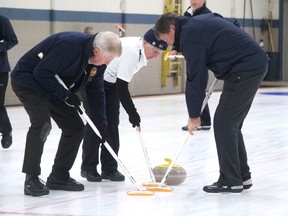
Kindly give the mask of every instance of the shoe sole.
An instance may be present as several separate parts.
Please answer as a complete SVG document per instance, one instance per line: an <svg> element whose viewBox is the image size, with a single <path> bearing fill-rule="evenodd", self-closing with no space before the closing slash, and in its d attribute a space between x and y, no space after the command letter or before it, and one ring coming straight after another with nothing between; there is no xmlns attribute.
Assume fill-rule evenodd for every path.
<svg viewBox="0 0 288 216"><path fill-rule="evenodd" d="M214 185L215 183L213 185L209 186L207 186L203 187L203 191L207 192L208 193L241 193L243 190L243 186L234 186L230 187L226 186L218 186Z"/></svg>
<svg viewBox="0 0 288 216"><path fill-rule="evenodd" d="M202 130L210 130L212 128L202 128Z"/></svg>
<svg viewBox="0 0 288 216"><path fill-rule="evenodd" d="M113 181L125 181L125 178L117 179L110 178L108 177L103 177L102 175L102 179Z"/></svg>
<svg viewBox="0 0 288 216"><path fill-rule="evenodd" d="M25 188L24 189L24 194L27 195L35 197L46 195L50 194L49 193L49 190L44 192L33 192Z"/></svg>
<svg viewBox="0 0 288 216"><path fill-rule="evenodd" d="M243 189L245 190L250 189L253 185L254 184L250 184L248 185L243 185Z"/></svg>
<svg viewBox="0 0 288 216"><path fill-rule="evenodd" d="M92 182L101 182L102 180L102 179L100 176L98 179L94 178L93 179L86 176L88 175L81 173L81 175L80 173L81 177L86 178L87 181Z"/></svg>
<svg viewBox="0 0 288 216"><path fill-rule="evenodd" d="M83 191L84 189L84 185L80 185L76 187L74 186L67 186L59 184L53 184L46 182L46 186L51 190L58 190L73 191Z"/></svg>
<svg viewBox="0 0 288 216"><path fill-rule="evenodd" d="M219 189L218 190L214 189L216 190L211 189L207 189L203 188L203 192L204 191L208 193L240 193L244 190L242 189L233 189L235 190L229 189L221 189L223 190Z"/></svg>
<svg viewBox="0 0 288 216"><path fill-rule="evenodd" d="M200 126L196 129L199 130L210 130L211 128L212 127L204 126Z"/></svg>
<svg viewBox="0 0 288 216"><path fill-rule="evenodd" d="M102 178L96 179L92 178L94 179L87 177L86 176L87 181L92 182L101 182L102 180Z"/></svg>

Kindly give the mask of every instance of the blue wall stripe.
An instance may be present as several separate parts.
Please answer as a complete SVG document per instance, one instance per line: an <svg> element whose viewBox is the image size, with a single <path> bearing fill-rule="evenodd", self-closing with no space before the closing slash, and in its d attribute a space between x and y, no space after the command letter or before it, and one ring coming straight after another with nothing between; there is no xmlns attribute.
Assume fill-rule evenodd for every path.
<svg viewBox="0 0 288 216"><path fill-rule="evenodd" d="M110 23L117 22L121 21L121 14L119 13L111 13L91 12L85 12L57 11L52 11L52 21L72 22L91 22Z"/></svg>
<svg viewBox="0 0 288 216"><path fill-rule="evenodd" d="M112 23L118 23L124 21L124 23L135 24L152 24L156 22L160 15L154 15L132 14L111 13L95 12L66 11L52 10L44 10L26 9L4 8L0 8L0 13L5 16L12 20L22 20L45 21L49 21L72 22L89 22Z"/></svg>
<svg viewBox="0 0 288 216"><path fill-rule="evenodd" d="M46 21L50 20L50 13L52 13L48 10L42 10L28 9L24 9L6 8L0 8L0 13L5 16L11 20L25 20Z"/></svg>
<svg viewBox="0 0 288 216"><path fill-rule="evenodd" d="M95 12L71 11L49 10L24 9L9 8L0 8L0 14L1 14L7 17L11 20L23 20L40 21L75 22L87 22L110 23L114 23L137 24L153 24L156 22L160 15L131 14ZM253 27L253 21L255 27L259 28L263 24L262 19L254 19L254 21L251 19L245 19L245 27ZM279 20L273 20L272 26L278 28L279 26ZM238 19L239 23L243 28L244 21L243 19Z"/></svg>

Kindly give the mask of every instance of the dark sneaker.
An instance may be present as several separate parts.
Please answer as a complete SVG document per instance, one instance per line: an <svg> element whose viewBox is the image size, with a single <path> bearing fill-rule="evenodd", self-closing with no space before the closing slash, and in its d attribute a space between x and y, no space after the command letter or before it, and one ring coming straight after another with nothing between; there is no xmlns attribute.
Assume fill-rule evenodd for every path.
<svg viewBox="0 0 288 216"><path fill-rule="evenodd" d="M201 125L197 127L197 130L210 130L211 128L211 124L206 124L202 123ZM184 126L182 128L183 131L188 131L188 125Z"/></svg>
<svg viewBox="0 0 288 216"><path fill-rule="evenodd" d="M246 189L244 190L249 189L252 187L253 183L252 182L252 178L247 179L249 180L243 181L243 189Z"/></svg>
<svg viewBox="0 0 288 216"><path fill-rule="evenodd" d="M94 182L101 182L102 180L101 176L100 175L97 171L81 171L81 175L82 177L87 179L87 181Z"/></svg>
<svg viewBox="0 0 288 216"><path fill-rule="evenodd" d="M2 134L1 144L4 149L5 149L9 148L12 144L12 134L10 133L11 134L3 135Z"/></svg>
<svg viewBox="0 0 288 216"><path fill-rule="evenodd" d="M210 130L211 129L211 125L208 124L204 125L206 124L202 124L196 128L198 129L196 130Z"/></svg>
<svg viewBox="0 0 288 216"><path fill-rule="evenodd" d="M103 171L101 175L102 179L107 179L113 181L123 181L125 180L125 176L118 171L117 170L115 171L109 172L105 172Z"/></svg>
<svg viewBox="0 0 288 216"><path fill-rule="evenodd" d="M243 185L235 186L228 186L222 185L217 182L216 182L211 185L203 187L203 190L208 193L217 193L226 192L237 193L241 193L243 190Z"/></svg>
<svg viewBox="0 0 288 216"><path fill-rule="evenodd" d="M84 189L84 185L78 182L72 178L70 178L67 180L61 180L54 177L50 175L47 179L46 185L49 189L54 190L58 190L75 191L83 191Z"/></svg>
<svg viewBox="0 0 288 216"><path fill-rule="evenodd" d="M182 127L183 132L184 131L188 131L188 125L186 125Z"/></svg>
<svg viewBox="0 0 288 216"><path fill-rule="evenodd" d="M49 193L49 189L46 187L45 182L38 178L38 176L35 176L30 179L31 180L25 181L24 186L24 194L26 195L37 196L48 195Z"/></svg>

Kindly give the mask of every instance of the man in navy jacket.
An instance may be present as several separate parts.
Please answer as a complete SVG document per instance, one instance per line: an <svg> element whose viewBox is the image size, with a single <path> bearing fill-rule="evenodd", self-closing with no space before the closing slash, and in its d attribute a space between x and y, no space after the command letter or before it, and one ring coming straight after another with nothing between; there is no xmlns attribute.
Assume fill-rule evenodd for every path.
<svg viewBox="0 0 288 216"><path fill-rule="evenodd" d="M217 14L212 13L208 14L200 15L190 18L178 16L172 13L166 13L160 17L155 26L155 33L160 39L164 40L171 45L175 42L179 44L179 47L187 62L186 101L189 116L188 121L188 131L192 134L195 129L200 125L200 113L202 104L205 97L205 90L208 77L207 68L213 72L216 78L224 81L223 91L217 108L214 117L214 132L217 149L220 171L220 175L218 181L211 185L203 187L203 191L211 193L226 192L238 193L252 186L252 182L250 170L247 160L247 155L241 130L242 125L249 110L256 93L267 71L268 57L261 47L246 33L230 21Z"/></svg>
<svg viewBox="0 0 288 216"><path fill-rule="evenodd" d="M199 15L210 13L212 13L210 9L207 8L206 4L206 0L190 0L190 5L184 13L184 16L189 17L193 17ZM210 112L208 104L207 104L202 112L200 116L201 120L201 123L200 126L196 129L201 130L210 130L211 126L211 119ZM186 125L182 127L182 130L187 131L188 129L188 125Z"/></svg>
<svg viewBox="0 0 288 216"><path fill-rule="evenodd" d="M4 105L5 101L5 95L7 87L9 75L10 68L10 64L9 64L7 51L12 48L16 45L18 44L18 39L8 18L5 17L0 15L0 132L2 135L1 144L3 148L8 148L11 146L12 142L12 127L9 118L7 114L7 111Z"/></svg>
<svg viewBox="0 0 288 216"><path fill-rule="evenodd" d="M47 38L41 42L25 54L18 62L11 74L12 88L22 103L30 118L31 125L27 134L26 141L26 146L22 171L27 174L24 186L24 194L28 195L37 196L49 194L49 189L56 190L79 191L84 190L84 186L70 177L69 171L74 163L79 147L84 135L84 124L77 112L79 108L80 102L76 93L83 89L88 84L93 85L93 78L97 76L97 71L101 80L95 78L95 86L99 86L99 82L103 81L103 73L107 65L113 59L121 54L122 48L118 35L111 32L102 32L92 35L88 35L77 32L61 32ZM51 116L62 132L52 170L45 185L38 176L42 173L40 165L44 144L51 129L51 120ZM100 98L99 111L99 116L94 123L105 123L104 95L103 88L99 87L94 89L96 95L102 95L102 103ZM88 64L96 65L93 70L85 70ZM56 75L64 82L65 87L56 79ZM102 133L106 134L107 129L103 129Z"/></svg>

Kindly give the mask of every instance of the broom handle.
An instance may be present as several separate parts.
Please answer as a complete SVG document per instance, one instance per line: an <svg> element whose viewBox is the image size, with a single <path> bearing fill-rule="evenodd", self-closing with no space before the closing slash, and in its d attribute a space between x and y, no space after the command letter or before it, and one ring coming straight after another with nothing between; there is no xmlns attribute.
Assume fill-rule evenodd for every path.
<svg viewBox="0 0 288 216"><path fill-rule="evenodd" d="M207 105L208 101L210 98L210 97L214 91L218 82L218 79L216 78L215 77L207 93L206 92L206 96L203 101L201 109L201 115L203 111L204 110L206 105Z"/></svg>
<svg viewBox="0 0 288 216"><path fill-rule="evenodd" d="M174 158L171 162L168 168L167 169L167 170L160 183L160 185L164 185L165 182L175 163L183 148L185 146L189 139L190 135L189 132L185 140L181 146L180 147Z"/></svg>
<svg viewBox="0 0 288 216"><path fill-rule="evenodd" d="M152 170L152 166L150 161L146 147L146 145L143 138L141 133L139 127L136 127L136 128L138 135L142 148L146 161L150 176L150 177L152 181L152 182L156 182L156 180Z"/></svg>
<svg viewBox="0 0 288 216"><path fill-rule="evenodd" d="M274 45L274 43L272 31L271 20L269 20L268 23L268 33L270 41L271 49L272 52L275 52Z"/></svg>
<svg viewBox="0 0 288 216"><path fill-rule="evenodd" d="M106 141L103 143L106 148L112 156L117 162L119 165L129 178L132 183L140 190L140 188L139 186L131 174L130 174L128 170L123 163L116 154L109 144ZM96 135L100 137L101 140L101 136L98 130L87 114L84 111L83 107L81 106L79 106L79 107L83 114L81 114L96 134Z"/></svg>
<svg viewBox="0 0 288 216"><path fill-rule="evenodd" d="M183 148L186 144L188 142L190 135L188 131L188 134L185 140L181 146L180 147L174 158L171 162L167 170L160 183L160 185L163 185L165 182L175 163ZM215 77L207 93L206 94L205 99L203 101L201 109L201 115L203 111L208 102L209 99L215 89L218 82L218 79L216 78Z"/></svg>
<svg viewBox="0 0 288 216"><path fill-rule="evenodd" d="M103 144L112 156L117 162L119 165L129 178L132 183L136 186L138 190L140 190L140 186L137 183L133 177L129 172L122 162L116 154L109 144L105 141ZM77 110L80 115L82 115L89 125L92 128L96 135L100 137L101 140L101 136L98 130L92 121L89 117L85 112L84 108L80 105ZM56 73L55 77L60 84L66 89L68 90L67 86L65 84L57 74Z"/></svg>

